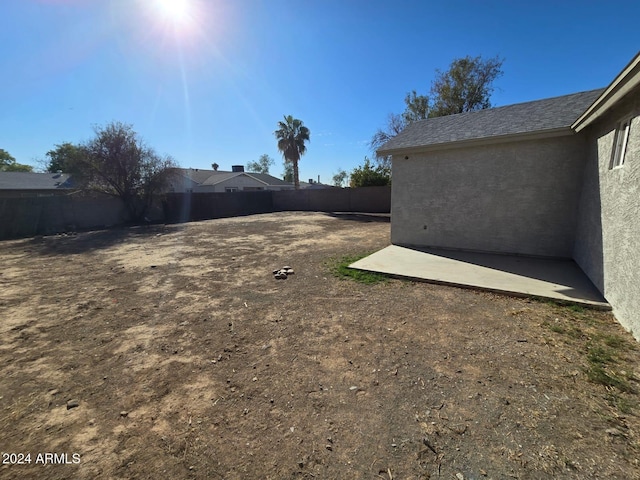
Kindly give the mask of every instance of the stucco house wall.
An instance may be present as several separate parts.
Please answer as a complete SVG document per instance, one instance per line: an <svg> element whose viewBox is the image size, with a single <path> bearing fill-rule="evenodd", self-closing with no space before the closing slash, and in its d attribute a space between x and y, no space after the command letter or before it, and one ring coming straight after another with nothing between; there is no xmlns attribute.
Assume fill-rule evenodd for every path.
<svg viewBox="0 0 640 480"><path fill-rule="evenodd" d="M605 115L583 132L587 136L586 164L577 225L574 259L614 308L614 312L621 324L632 331L636 338L640 338L640 252L638 245L640 237L640 88L636 88ZM621 119L634 115L630 128L624 165L611 169L612 152L617 124Z"/></svg>
<svg viewBox="0 0 640 480"><path fill-rule="evenodd" d="M392 211L391 242L395 245L432 247L568 258L573 254L575 222L583 170L584 140L576 135L439 150L393 157Z"/></svg>

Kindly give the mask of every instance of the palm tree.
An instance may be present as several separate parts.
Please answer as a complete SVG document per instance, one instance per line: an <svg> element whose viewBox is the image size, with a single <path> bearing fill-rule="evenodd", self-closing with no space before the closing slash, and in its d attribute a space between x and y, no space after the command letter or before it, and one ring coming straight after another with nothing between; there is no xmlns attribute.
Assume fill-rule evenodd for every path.
<svg viewBox="0 0 640 480"><path fill-rule="evenodd" d="M299 189L299 178L298 163L301 157L306 151L305 141L310 141L310 132L308 128L304 126L302 121L298 119L294 119L291 115L284 116L284 121L278 121L278 129L274 133L278 141L278 149L283 155L285 162L290 162L293 167L293 173L295 189Z"/></svg>

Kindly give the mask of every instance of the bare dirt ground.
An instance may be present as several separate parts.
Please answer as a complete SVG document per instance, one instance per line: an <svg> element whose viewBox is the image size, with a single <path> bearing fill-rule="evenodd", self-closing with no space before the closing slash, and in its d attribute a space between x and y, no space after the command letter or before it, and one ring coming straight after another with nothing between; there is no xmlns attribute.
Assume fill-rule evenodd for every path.
<svg viewBox="0 0 640 480"><path fill-rule="evenodd" d="M0 242L0 444L0 478L77 479L248 479L313 478L336 479L449 479L640 478L639 351L636 341L615 322L611 314L461 289L397 280L368 285L331 275L331 265L342 255L372 252L389 244L388 218L312 213L280 213L177 225L146 227ZM296 270L287 280L275 280L271 271L288 264Z"/></svg>

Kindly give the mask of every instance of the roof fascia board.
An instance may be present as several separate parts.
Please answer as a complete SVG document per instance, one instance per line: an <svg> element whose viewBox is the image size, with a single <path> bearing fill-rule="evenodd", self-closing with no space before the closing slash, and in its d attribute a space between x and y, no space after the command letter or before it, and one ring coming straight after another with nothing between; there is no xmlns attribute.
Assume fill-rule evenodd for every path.
<svg viewBox="0 0 640 480"><path fill-rule="evenodd" d="M384 156L411 153L437 151L435 150L453 149L477 146L491 145L508 142L512 142L550 138L573 135L574 131L569 127L558 128L534 132L504 135L465 140L422 146L409 147L384 150L378 150L376 153L380 156Z"/></svg>
<svg viewBox="0 0 640 480"><path fill-rule="evenodd" d="M577 133L585 128L606 112L610 108L629 92L640 84L640 52L632 60L585 112L573 123L572 127Z"/></svg>

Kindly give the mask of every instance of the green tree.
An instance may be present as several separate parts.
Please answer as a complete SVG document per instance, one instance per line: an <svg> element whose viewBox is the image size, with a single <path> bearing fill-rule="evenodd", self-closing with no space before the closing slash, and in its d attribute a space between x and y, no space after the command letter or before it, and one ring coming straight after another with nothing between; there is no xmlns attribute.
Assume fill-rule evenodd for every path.
<svg viewBox="0 0 640 480"><path fill-rule="evenodd" d="M363 166L356 167L352 172L350 176L350 186L353 187L380 186L389 185L391 181L389 172L379 165L375 167L371 165L371 160L367 157L365 157L365 162Z"/></svg>
<svg viewBox="0 0 640 480"><path fill-rule="evenodd" d="M48 159L45 166L47 171L53 173L60 171L67 173L72 173L80 160L82 153L82 149L80 146L67 142L63 142L63 143L56 145L55 148L47 152L46 155Z"/></svg>
<svg viewBox="0 0 640 480"><path fill-rule="evenodd" d="M257 161L252 161L247 164L247 171L257 173L269 174L270 165L271 166L275 164L275 160L266 154L262 154Z"/></svg>
<svg viewBox="0 0 640 480"><path fill-rule="evenodd" d="M0 171L9 172L33 172L33 167L29 165L20 164L16 162L15 158L11 155L5 149L0 149Z"/></svg>
<svg viewBox="0 0 640 480"><path fill-rule="evenodd" d="M404 103L405 101L405 110L402 115L405 126L416 121L428 118L430 113L429 96L418 95L416 91L414 90L405 96Z"/></svg>
<svg viewBox="0 0 640 480"><path fill-rule="evenodd" d="M300 189L298 163L301 157L306 151L306 147L305 142L310 141L310 132L301 120L293 118L291 115L284 116L284 121L278 122L278 128L274 133L278 141L277 143L278 149L283 155L285 161L291 163L293 170L293 177L295 189Z"/></svg>
<svg viewBox="0 0 640 480"><path fill-rule="evenodd" d="M154 197L166 189L171 173L171 169L177 167L171 157L161 157L152 149L146 146L131 125L114 122L104 127L94 127L95 137L80 146L82 154L75 166L75 178L84 190L99 192L121 198L133 221L139 221L143 219Z"/></svg>
<svg viewBox="0 0 640 480"><path fill-rule="evenodd" d="M375 152L381 146L404 130L407 124L407 123L403 115L393 114L394 113L388 115L387 124L384 129L378 129L369 143L370 148Z"/></svg>
<svg viewBox="0 0 640 480"><path fill-rule="evenodd" d="M283 175L283 179L285 182L292 183L294 182L293 167L291 163L285 160L283 163L283 169L284 167Z"/></svg>
<svg viewBox="0 0 640 480"><path fill-rule="evenodd" d="M347 172L340 168L339 168L337 173L333 175L332 182L333 180L333 185L337 187L343 187L348 177L348 176Z"/></svg>
<svg viewBox="0 0 640 480"><path fill-rule="evenodd" d="M490 97L494 89L493 84L496 79L503 74L502 67L504 60L496 56L485 60L480 56L474 58L467 56L453 61L446 72L436 71L436 77L431 86L431 96L433 100L429 113L429 117L436 117L484 109L491 107Z"/></svg>
<svg viewBox="0 0 640 480"><path fill-rule="evenodd" d="M491 106L490 97L494 89L493 84L496 79L503 74L502 67L504 60L497 57L490 58L485 60L480 56L473 58L468 56L463 58L454 59L446 72L436 71L436 75L431 84L430 96L420 95L414 90L405 96L405 111L401 114L389 114L385 127L376 131L368 145L374 153L385 143L397 135L413 122L425 119L487 108ZM390 157L380 157L376 155L376 161L381 166L390 170Z"/></svg>
<svg viewBox="0 0 640 480"><path fill-rule="evenodd" d="M378 129L372 138L369 144L371 150L374 152L375 160L379 167L385 170L391 171L391 156L379 156L376 152L379 148L392 138L399 134L406 127L407 123L404 115L393 114L389 114L386 127L383 129Z"/></svg>

